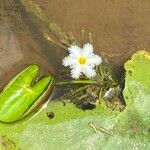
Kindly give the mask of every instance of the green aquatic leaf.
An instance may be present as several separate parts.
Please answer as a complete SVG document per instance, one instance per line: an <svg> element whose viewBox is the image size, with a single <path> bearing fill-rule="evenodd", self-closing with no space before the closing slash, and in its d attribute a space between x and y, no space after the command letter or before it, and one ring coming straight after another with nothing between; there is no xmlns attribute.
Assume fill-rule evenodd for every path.
<svg viewBox="0 0 150 150"><path fill-rule="evenodd" d="M140 150L148 150L150 146L149 119L148 117L149 113L148 111L150 103L149 81L150 69L150 57L149 53L145 52L137 52L132 58L132 59L125 64L126 73L124 94L127 106L123 112L113 111L109 109L104 105L102 104L94 110L89 110L83 111L78 109L73 105L67 103L64 107L64 104L60 102L53 102L49 103L49 106L34 117L18 123L8 125L0 123L0 136L5 135L9 139L13 139L16 145L16 150L19 146L19 148L25 150L35 150L39 149L46 150L52 149L53 150L59 150L61 147L61 150L87 150L100 150L125 150L123 149L131 150L135 149ZM52 119L48 118L46 114L48 112L54 112L54 118ZM148 75L147 77L141 72L143 72Z"/></svg>
<svg viewBox="0 0 150 150"><path fill-rule="evenodd" d="M128 109L130 109L134 108L136 113L140 118L144 124L149 125L150 123L150 113L148 105L149 107L150 105L150 53L144 50L138 52L133 55L131 60L130 60L125 64L126 74L126 79L124 93L125 98L128 105Z"/></svg>
<svg viewBox="0 0 150 150"><path fill-rule="evenodd" d="M66 104L65 106L61 103L55 102L57 103L50 103L48 107L40 113L33 118L27 119L26 121L8 125L4 124L0 124L0 135L6 135L7 138L11 139L15 142L17 147L24 150L35 150L39 149L46 150L52 149L53 150L59 150L61 146L61 150L72 150L76 149L83 150L87 149L92 150L98 150L100 149L105 150L110 149L114 150L127 149L132 149L136 148L140 150L140 149L144 149L144 150L148 149L149 145L148 135L141 133L137 130L137 134L133 134L135 129L129 126L129 122L134 125L134 122L128 120L129 115L125 112L119 113L121 112L112 111L103 106L96 108L98 109L84 111L77 109L74 105L70 104ZM48 112L54 112L54 118L52 119L48 118L46 114ZM96 133L91 125L92 125L97 129ZM105 128L105 132L101 131L101 128ZM125 128L126 125L129 128ZM137 120L135 118L133 121Z"/></svg>
<svg viewBox="0 0 150 150"><path fill-rule="evenodd" d="M38 102L48 93L52 86L53 80L54 79L50 76L45 77L41 79L41 80L37 82L35 81L39 73L40 68L36 65L31 65L15 76L6 86L3 90L0 95L0 121L7 122L12 122L17 120L21 118L27 114L33 107Z"/></svg>

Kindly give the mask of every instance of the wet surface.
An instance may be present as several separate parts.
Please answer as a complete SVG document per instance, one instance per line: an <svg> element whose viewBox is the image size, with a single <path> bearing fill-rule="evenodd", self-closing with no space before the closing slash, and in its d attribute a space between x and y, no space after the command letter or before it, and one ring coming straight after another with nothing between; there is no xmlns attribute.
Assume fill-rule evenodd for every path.
<svg viewBox="0 0 150 150"><path fill-rule="evenodd" d="M79 1L71 0L70 1L64 0L63 1L57 0L53 1L45 0L32 0L35 2L40 5L40 6L44 12L67 32L71 31L80 43L89 42L89 32L92 32L92 38L94 42L95 50L104 57L116 71L120 79L120 73L123 69L124 62L137 50L145 48L150 49L150 22L149 18L150 10L150 1L147 0L143 1L125 0L127 1L103 0L83 0ZM14 1L8 0L4 1L0 0L0 73L0 85L2 85L10 79L15 73L28 64L34 63L38 64L48 72L52 72L54 75L58 75L62 67L61 62L66 53L62 49L51 44L43 38L42 31L42 27L38 21L30 14L25 11L19 0ZM84 28L85 32L85 36L81 38L81 28Z"/></svg>

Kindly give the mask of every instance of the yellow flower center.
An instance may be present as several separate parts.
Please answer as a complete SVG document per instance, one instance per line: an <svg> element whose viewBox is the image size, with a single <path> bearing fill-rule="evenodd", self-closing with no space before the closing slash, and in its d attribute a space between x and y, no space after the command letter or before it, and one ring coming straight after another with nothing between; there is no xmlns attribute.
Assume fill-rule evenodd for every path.
<svg viewBox="0 0 150 150"><path fill-rule="evenodd" d="M88 60L84 57L80 57L79 59L79 63L82 65L84 65L87 61Z"/></svg>

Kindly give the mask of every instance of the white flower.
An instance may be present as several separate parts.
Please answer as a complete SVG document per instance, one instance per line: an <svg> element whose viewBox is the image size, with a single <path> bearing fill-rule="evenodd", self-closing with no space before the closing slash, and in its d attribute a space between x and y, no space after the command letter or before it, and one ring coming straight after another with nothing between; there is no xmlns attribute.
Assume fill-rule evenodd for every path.
<svg viewBox="0 0 150 150"><path fill-rule="evenodd" d="M102 58L99 56L94 54L93 52L93 48L92 44L86 43L88 44L84 44L83 48L81 48L75 45L71 45L68 49L69 53L69 56L65 57L63 60L63 64L66 68L68 65L71 69L71 74L72 78L78 79L79 78L81 74L83 74L89 78L91 78L95 76L96 75L95 66L101 64L102 62Z"/></svg>

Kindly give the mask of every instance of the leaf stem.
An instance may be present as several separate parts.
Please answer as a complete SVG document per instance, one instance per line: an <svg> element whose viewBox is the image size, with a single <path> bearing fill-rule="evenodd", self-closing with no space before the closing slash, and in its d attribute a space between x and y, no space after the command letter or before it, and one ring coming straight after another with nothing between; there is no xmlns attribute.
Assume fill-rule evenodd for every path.
<svg viewBox="0 0 150 150"><path fill-rule="evenodd" d="M69 81L57 82L53 85L57 86L59 85L62 86L60 85L74 84L88 84L99 85L98 81L94 80L71 80Z"/></svg>

